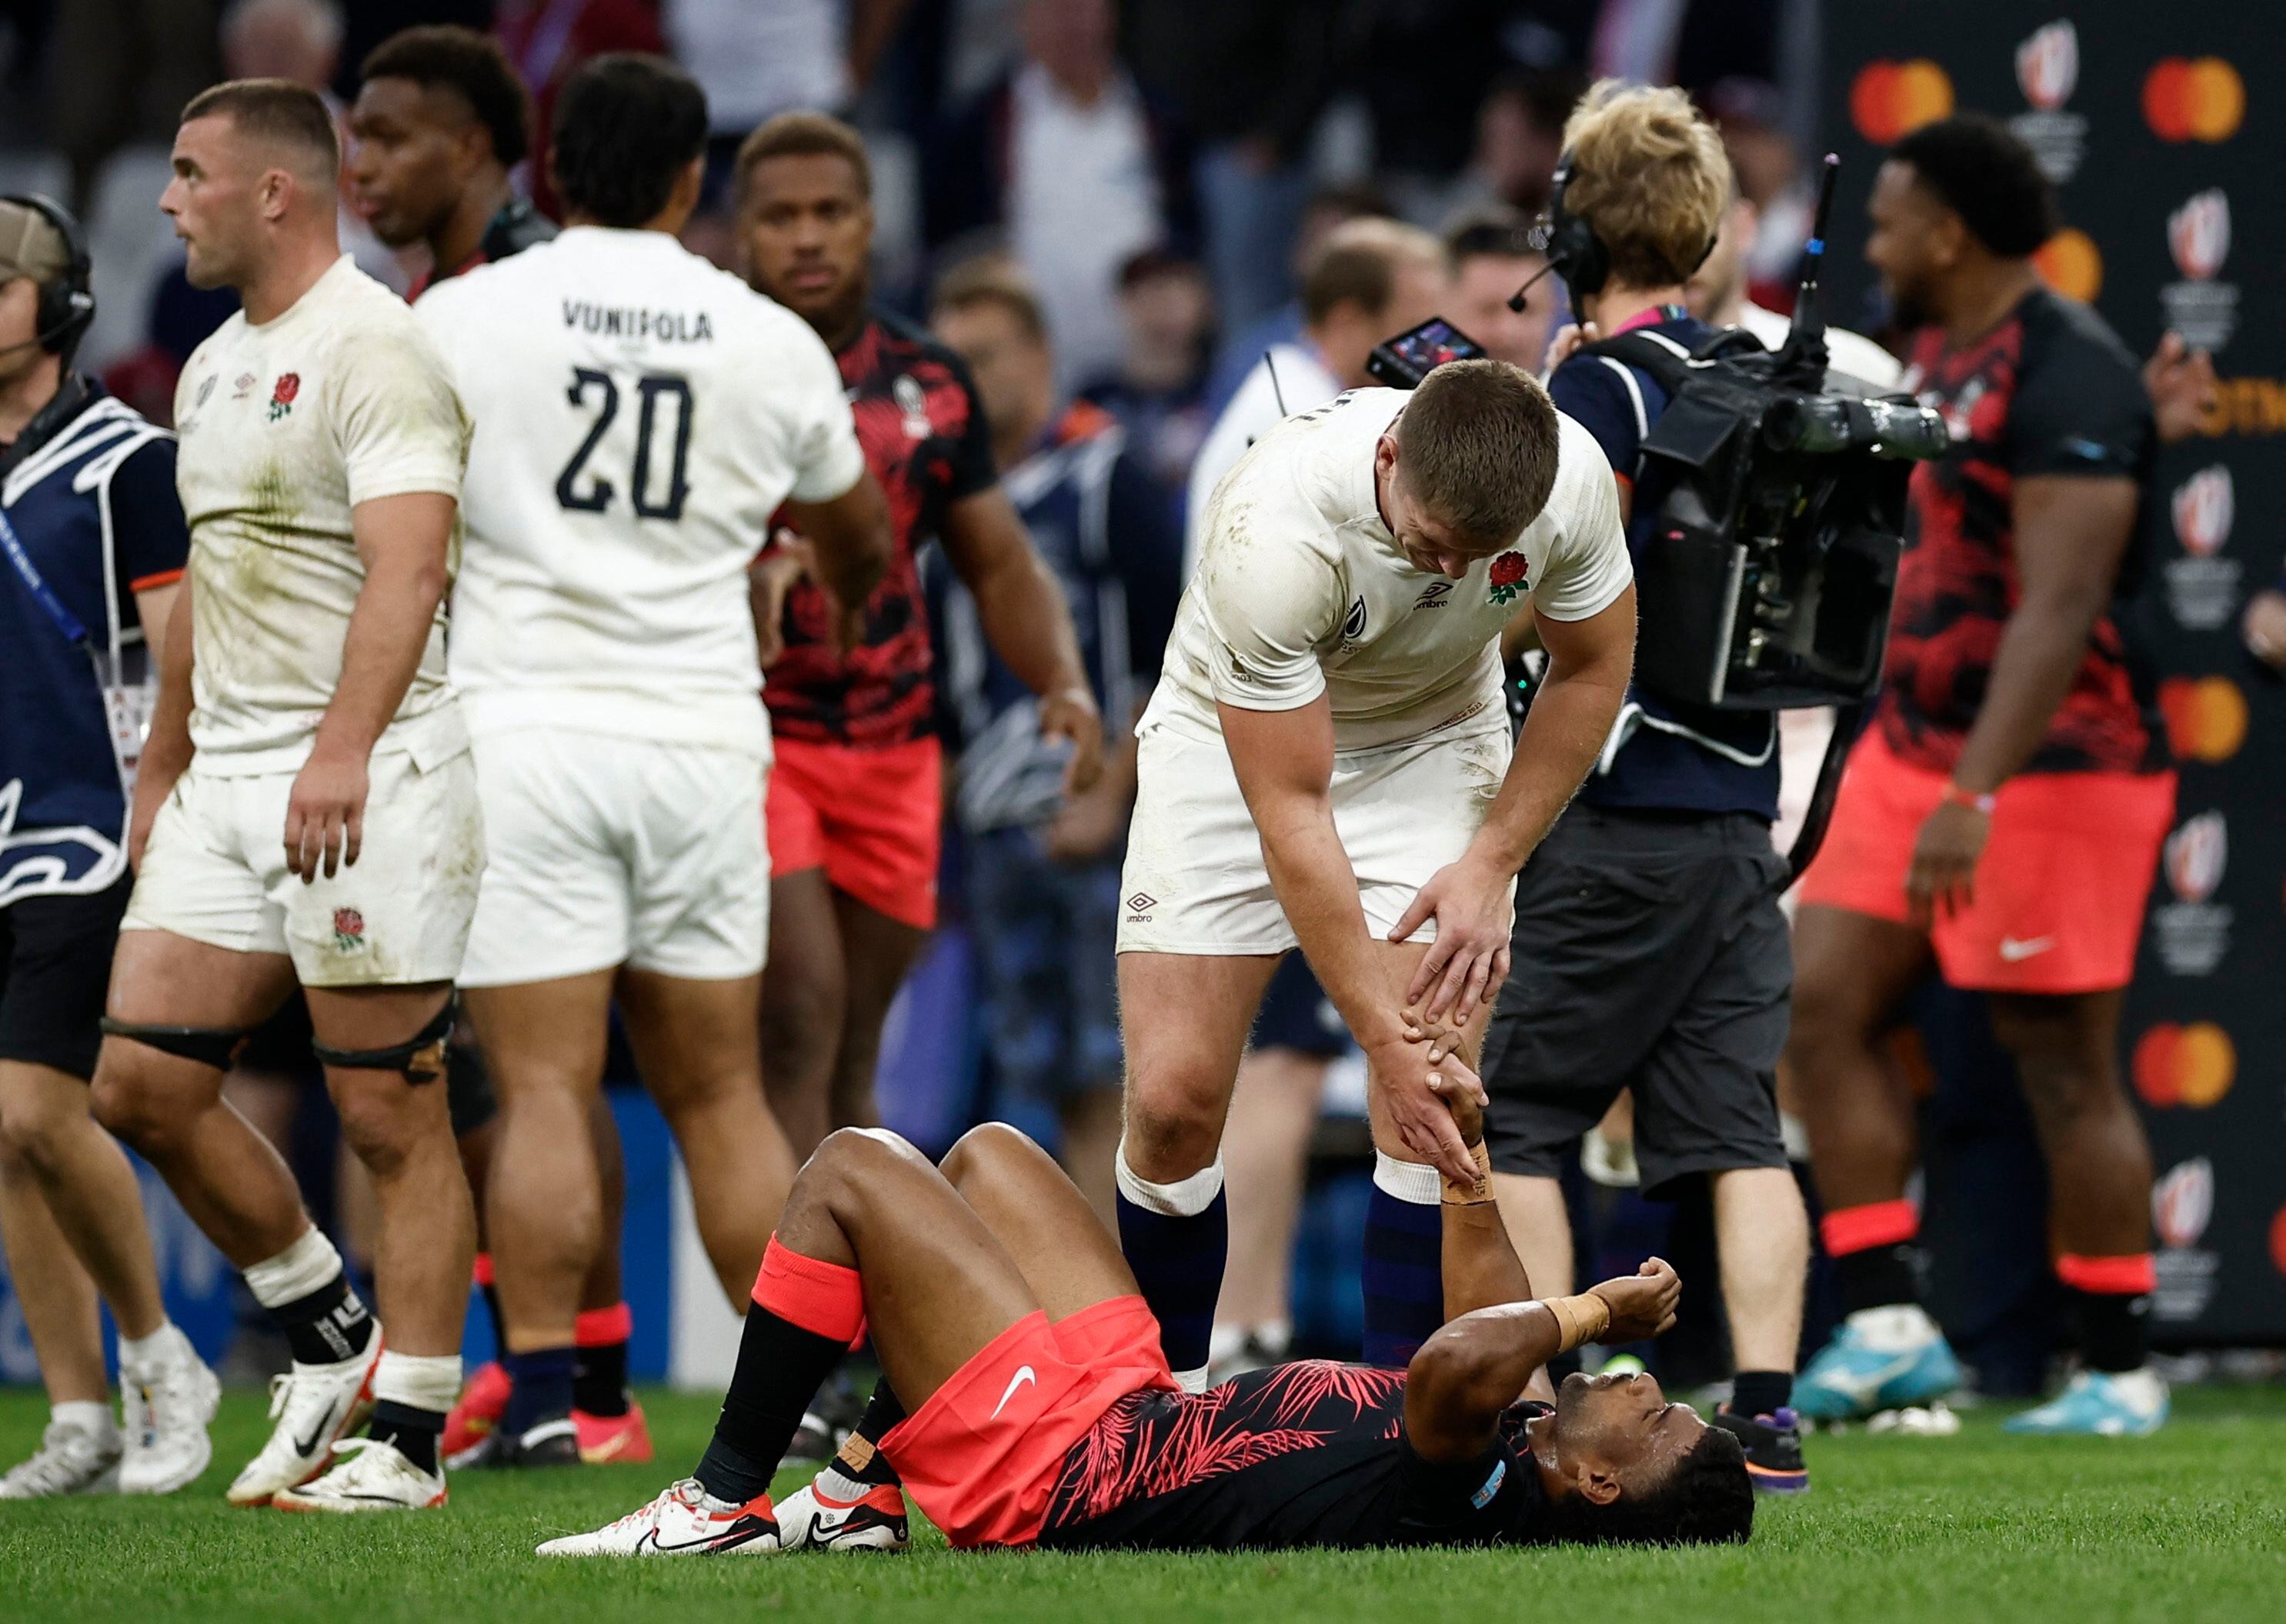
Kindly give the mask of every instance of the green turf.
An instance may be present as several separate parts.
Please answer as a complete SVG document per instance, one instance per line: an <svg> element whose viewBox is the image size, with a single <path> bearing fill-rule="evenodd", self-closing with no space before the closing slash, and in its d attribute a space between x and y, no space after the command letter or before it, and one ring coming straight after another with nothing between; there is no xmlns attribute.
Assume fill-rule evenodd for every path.
<svg viewBox="0 0 2286 1624"><path fill-rule="evenodd" d="M634 1507L697 1458L714 1407L698 1397L646 1393L663 1463L493 1478L461 1473L444 1512L338 1520L233 1510L220 1498L228 1474L257 1447L267 1425L259 1399L233 1393L217 1424L217 1465L193 1488L168 1500L0 1503L0 1620L750 1620L759 1614L858 1620L1659 1620L1751 1619L1778 1624L2020 1619L2180 1623L2286 1618L2286 1391L2230 1388L2181 1395L2175 1423L2148 1441L2005 1439L1987 1414L1950 1440L1849 1436L1812 1440L1813 1494L1764 1508L1751 1547L1714 1552L1277 1553L1201 1557L953 1553L934 1545L898 1559L863 1556L545 1563L529 1555L538 1539L595 1525ZM14 1461L34 1446L45 1408L30 1391L0 1388L0 1460Z"/></svg>

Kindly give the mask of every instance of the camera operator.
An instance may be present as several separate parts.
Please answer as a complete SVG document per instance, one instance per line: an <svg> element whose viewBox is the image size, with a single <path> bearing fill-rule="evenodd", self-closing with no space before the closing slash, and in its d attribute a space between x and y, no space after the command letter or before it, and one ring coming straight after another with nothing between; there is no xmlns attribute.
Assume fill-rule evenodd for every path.
<svg viewBox="0 0 2286 1624"><path fill-rule="evenodd" d="M1738 1374L1734 1398L1715 1420L1740 1436L1758 1488L1793 1493L1808 1486L1790 1399L1809 1243L1807 1218L1781 1142L1774 1073L1786 1036L1793 962L1777 893L1785 866L1770 843L1780 777L1776 729L1770 713L1722 713L1663 699L1637 686L1631 690L1600 764L1519 878L1510 974L1486 1040L1487 1139L1503 1214L1533 1280L1543 1289L1569 1290L1571 1240L1557 1176L1563 1160L1623 1090L1633 1092L1636 1154L1646 1194L1672 1199L1695 1177L1711 1179L1723 1294ZM1682 92L1603 83L1589 91L1565 126L1566 163L1551 248L1583 323L1606 336L1640 329L1691 351L1715 334L1685 308L1685 284L1707 255L1730 201L1730 170L1718 136ZM1552 373L1549 390L1559 409L1590 429L1612 464L1636 548L1664 496L1656 475L1639 477L1639 446L1667 401L1654 378L1611 357L1574 351ZM1565 256L1565 232L1594 233L1584 256Z"/></svg>

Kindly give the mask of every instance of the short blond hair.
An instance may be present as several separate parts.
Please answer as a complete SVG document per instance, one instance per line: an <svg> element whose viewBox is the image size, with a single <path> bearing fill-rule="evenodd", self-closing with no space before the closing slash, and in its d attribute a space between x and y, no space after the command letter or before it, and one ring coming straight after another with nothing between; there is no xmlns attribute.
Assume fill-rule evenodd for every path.
<svg viewBox="0 0 2286 1624"><path fill-rule="evenodd" d="M1573 168L1563 198L1565 212L1588 221L1609 254L1612 280L1636 288L1660 288L1686 281L1716 236L1732 190L1731 168L1719 135L1682 90L1646 87L1607 78L1592 86L1567 119L1563 138Z"/></svg>

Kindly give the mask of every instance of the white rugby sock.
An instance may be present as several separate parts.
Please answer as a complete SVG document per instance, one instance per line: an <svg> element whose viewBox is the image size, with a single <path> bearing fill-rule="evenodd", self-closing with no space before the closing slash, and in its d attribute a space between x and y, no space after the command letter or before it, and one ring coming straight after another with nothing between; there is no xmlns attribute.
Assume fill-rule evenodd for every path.
<svg viewBox="0 0 2286 1624"><path fill-rule="evenodd" d="M1425 1163L1400 1161L1376 1148L1373 1184L1389 1196L1415 1205L1439 1205L1441 1201L1441 1176L1434 1166Z"/></svg>
<svg viewBox="0 0 2286 1624"><path fill-rule="evenodd" d="M242 1275L258 1304L266 1308L276 1308L310 1296L343 1273L343 1262L335 1246L314 1225L282 1252L248 1267Z"/></svg>
<svg viewBox="0 0 2286 1624"><path fill-rule="evenodd" d="M122 1369L146 1370L174 1355L182 1345L181 1334L170 1321L162 1320L162 1325L146 1336L139 1338L121 1337L118 1344L119 1362Z"/></svg>
<svg viewBox="0 0 2286 1624"><path fill-rule="evenodd" d="M1117 1189L1131 1202L1147 1210L1171 1217L1194 1217L1204 1211L1224 1187L1225 1168L1220 1152L1210 1165L1187 1178L1163 1185L1146 1180L1133 1171L1127 1158L1123 1137L1115 1159L1115 1174Z"/></svg>
<svg viewBox="0 0 2286 1624"><path fill-rule="evenodd" d="M384 1348L374 1369L374 1395L376 1403L392 1402L412 1408L442 1414L450 1410L458 1395L461 1381L461 1360L458 1355L414 1356Z"/></svg>
<svg viewBox="0 0 2286 1624"><path fill-rule="evenodd" d="M79 1400L57 1403L51 1405L51 1421L88 1433L100 1441L116 1438L120 1429L111 1407L104 1401Z"/></svg>

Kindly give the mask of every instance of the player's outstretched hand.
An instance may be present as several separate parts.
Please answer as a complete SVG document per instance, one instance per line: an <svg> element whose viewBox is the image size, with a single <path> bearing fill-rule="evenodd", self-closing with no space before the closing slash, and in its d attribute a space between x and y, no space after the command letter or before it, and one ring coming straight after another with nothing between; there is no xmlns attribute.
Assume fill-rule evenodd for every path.
<svg viewBox="0 0 2286 1624"><path fill-rule="evenodd" d="M1074 749L1065 770L1063 791L1067 796L1083 793L1095 786L1103 773L1103 721L1092 691L1083 685L1053 690L1039 699L1039 730L1042 737L1068 741Z"/></svg>
<svg viewBox="0 0 2286 1624"><path fill-rule="evenodd" d="M2190 348L2180 334L2169 330L2142 369L2142 379L2153 406L2156 430L2163 444L2181 441L2198 431L2203 419L2215 405L2219 384L2209 352Z"/></svg>
<svg viewBox="0 0 2286 1624"><path fill-rule="evenodd" d="M1456 1026L1466 1026L1479 1004L1496 997L1509 971L1511 916L1508 875L1486 872L1467 857L1436 871L1391 931L1389 940L1401 942L1433 918L1438 932L1406 992L1407 1005L1433 1022L1449 1020Z"/></svg>
<svg viewBox="0 0 2286 1624"><path fill-rule="evenodd" d="M293 784L283 836L288 870L307 883L313 883L321 870L329 878L357 862L361 850L362 824L369 786L367 763L361 754L327 750L321 739Z"/></svg>
<svg viewBox="0 0 2286 1624"><path fill-rule="evenodd" d="M768 671L784 652L783 620L786 596L795 582L805 578L815 579L815 552L807 538L782 526L773 535L771 547L758 556L750 569L750 594L761 666Z"/></svg>
<svg viewBox="0 0 2286 1624"><path fill-rule="evenodd" d="M1604 1299L1611 1307L1612 1320L1603 1339L1609 1345L1646 1339L1664 1333L1675 1324L1681 1288L1679 1277L1671 1265L1656 1257L1645 1260L1636 1275L1609 1280L1592 1288L1592 1294Z"/></svg>
<svg viewBox="0 0 2286 1624"><path fill-rule="evenodd" d="M1401 1143L1419 1160L1435 1165L1444 1177L1457 1183L1473 1183L1478 1172L1444 1091L1452 1086L1470 1086L1481 1100L1482 1086L1470 1069L1451 1056L1431 1068L1425 1045L1399 1037L1368 1049L1368 1088L1378 1089Z"/></svg>
<svg viewBox="0 0 2286 1624"><path fill-rule="evenodd" d="M1478 1076L1462 1059L1449 1052L1429 1076L1430 1089L1449 1110L1464 1146L1472 1149L1483 1138L1483 1111L1487 1097Z"/></svg>

